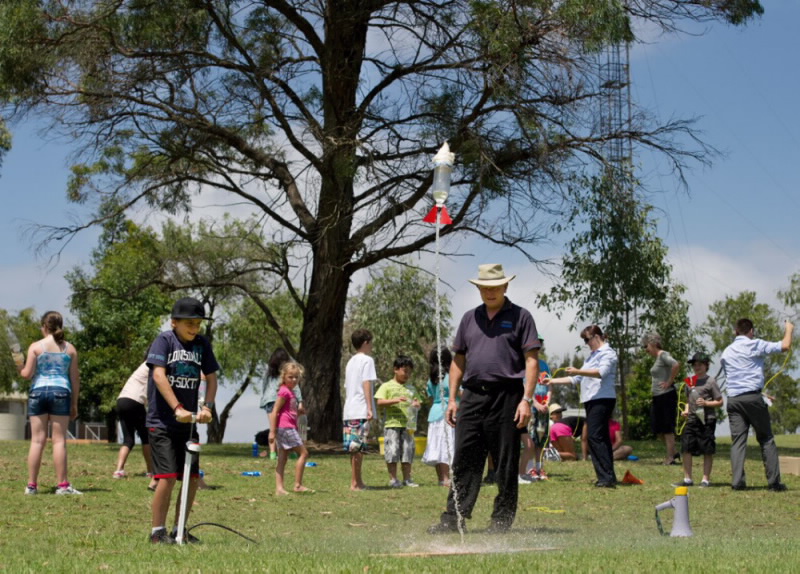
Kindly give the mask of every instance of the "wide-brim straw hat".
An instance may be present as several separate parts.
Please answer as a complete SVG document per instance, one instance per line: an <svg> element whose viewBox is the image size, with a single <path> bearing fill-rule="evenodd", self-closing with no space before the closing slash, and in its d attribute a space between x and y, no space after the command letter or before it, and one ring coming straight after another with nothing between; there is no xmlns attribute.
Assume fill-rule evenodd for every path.
<svg viewBox="0 0 800 574"><path fill-rule="evenodd" d="M503 268L501 264L484 264L479 266L479 273L477 279L469 279L470 282L478 286L487 287L492 287L501 286L508 283L514 279L517 275L513 275L509 277L505 275Z"/></svg>
<svg viewBox="0 0 800 574"><path fill-rule="evenodd" d="M560 404L556 403L553 403L548 406L549 414L559 413L564 411L565 410Z"/></svg>

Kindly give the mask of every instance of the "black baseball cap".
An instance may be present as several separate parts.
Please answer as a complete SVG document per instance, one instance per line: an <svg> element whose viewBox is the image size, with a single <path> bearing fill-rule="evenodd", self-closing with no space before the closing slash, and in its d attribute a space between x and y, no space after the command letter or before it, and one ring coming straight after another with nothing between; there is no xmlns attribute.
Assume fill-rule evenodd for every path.
<svg viewBox="0 0 800 574"><path fill-rule="evenodd" d="M172 309L171 317L175 319L206 319L204 306L201 302L194 298L186 297L176 301Z"/></svg>
<svg viewBox="0 0 800 574"><path fill-rule="evenodd" d="M708 354L701 352L696 352L688 362L690 364L694 364L692 363L699 362L709 364L712 362Z"/></svg>

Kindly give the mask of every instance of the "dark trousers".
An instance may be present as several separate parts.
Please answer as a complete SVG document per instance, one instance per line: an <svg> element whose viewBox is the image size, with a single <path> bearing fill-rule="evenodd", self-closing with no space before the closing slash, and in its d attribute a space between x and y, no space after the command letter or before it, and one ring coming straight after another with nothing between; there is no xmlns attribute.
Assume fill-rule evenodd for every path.
<svg viewBox="0 0 800 574"><path fill-rule="evenodd" d="M727 405L732 442L730 454L732 471L732 486L746 485L746 478L744 468L749 427L752 426L761 449L761 454L767 480L770 485L777 484L781 482L778 453L771 427L771 421L768 409L759 392L754 392L728 398Z"/></svg>
<svg viewBox="0 0 800 574"><path fill-rule="evenodd" d="M441 518L442 523L455 524L459 513L462 518L470 518L481 487L483 470L488 453L493 457L498 493L494 501L492 523L507 529L513 523L517 509L518 493L518 473L521 433L525 430L516 428L514 417L523 395L523 386L521 382L515 383L487 383L484 387L472 385L472 389L464 388L457 416L454 454L452 467L452 487L448 496L447 509Z"/></svg>
<svg viewBox="0 0 800 574"><path fill-rule="evenodd" d="M616 483L617 479L614 470L612 444L609 432L609 422L612 416L616 399L596 399L585 402L587 434L589 451L598 482L611 483Z"/></svg>

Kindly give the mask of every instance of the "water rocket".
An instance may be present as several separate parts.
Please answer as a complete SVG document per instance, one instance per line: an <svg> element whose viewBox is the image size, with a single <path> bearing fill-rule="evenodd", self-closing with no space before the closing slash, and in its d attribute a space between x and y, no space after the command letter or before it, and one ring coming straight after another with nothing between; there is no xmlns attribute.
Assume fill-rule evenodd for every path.
<svg viewBox="0 0 800 574"><path fill-rule="evenodd" d="M434 168L433 172L432 193L435 204L431 210L422 221L433 223L451 224L452 220L446 210L445 203L449 195L451 174L453 169L455 154L451 152L448 143L445 142L434 157L433 160Z"/></svg>

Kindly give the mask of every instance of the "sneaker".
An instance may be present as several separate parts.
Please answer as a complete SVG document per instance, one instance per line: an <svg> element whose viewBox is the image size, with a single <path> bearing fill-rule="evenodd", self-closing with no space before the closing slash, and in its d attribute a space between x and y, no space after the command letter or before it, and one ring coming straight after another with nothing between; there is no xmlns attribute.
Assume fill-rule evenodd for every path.
<svg viewBox="0 0 800 574"><path fill-rule="evenodd" d="M71 484L66 485L68 486L61 487L57 487L55 494L58 495L82 495L83 493L73 488Z"/></svg>
<svg viewBox="0 0 800 574"><path fill-rule="evenodd" d="M694 485L693 481L694 480L685 478L679 482L673 483L672 482L672 486L677 487L689 487Z"/></svg>
<svg viewBox="0 0 800 574"><path fill-rule="evenodd" d="M201 542L198 538L192 535L188 531L184 530L184 541L193 544L197 544ZM173 527L170 537L177 542L177 527Z"/></svg>
<svg viewBox="0 0 800 574"><path fill-rule="evenodd" d="M118 470L113 473L112 478L116 479L120 479L127 478L127 473L123 470Z"/></svg>
<svg viewBox="0 0 800 574"><path fill-rule="evenodd" d="M403 483L399 480L395 479L391 479L389 482L389 487L392 488L398 489L403 487Z"/></svg>
<svg viewBox="0 0 800 574"><path fill-rule="evenodd" d="M784 492L788 490L788 489L786 485L782 483L776 483L768 485L768 490L774 492Z"/></svg>
<svg viewBox="0 0 800 574"><path fill-rule="evenodd" d="M495 475L495 471L488 471L486 476L483 481L483 484L494 484L496 481Z"/></svg>
<svg viewBox="0 0 800 574"><path fill-rule="evenodd" d="M699 487L706 488L711 486L710 481L706 480L702 480Z"/></svg>
<svg viewBox="0 0 800 574"><path fill-rule="evenodd" d="M528 474L534 480L539 480L541 471L535 469L531 469Z"/></svg>
<svg viewBox="0 0 800 574"><path fill-rule="evenodd" d="M166 544L171 545L176 543L175 539L168 534L165 528L161 528L150 534L150 542L154 544Z"/></svg>
<svg viewBox="0 0 800 574"><path fill-rule="evenodd" d="M549 478L545 471L541 470L538 473L538 479L541 480L549 480Z"/></svg>
<svg viewBox="0 0 800 574"><path fill-rule="evenodd" d="M747 489L747 487L745 483L740 483L738 484L733 484L731 487L732 490L739 491L743 491Z"/></svg>
<svg viewBox="0 0 800 574"><path fill-rule="evenodd" d="M419 484L416 483L412 480L411 479L403 481L403 486L410 487L419 487Z"/></svg>
<svg viewBox="0 0 800 574"><path fill-rule="evenodd" d="M520 474L518 477L518 484L522 485L523 484L529 484L533 483L536 479L530 475L528 474Z"/></svg>
<svg viewBox="0 0 800 574"><path fill-rule="evenodd" d="M38 489L36 485L27 485L24 492L25 495L34 495L38 494Z"/></svg>

